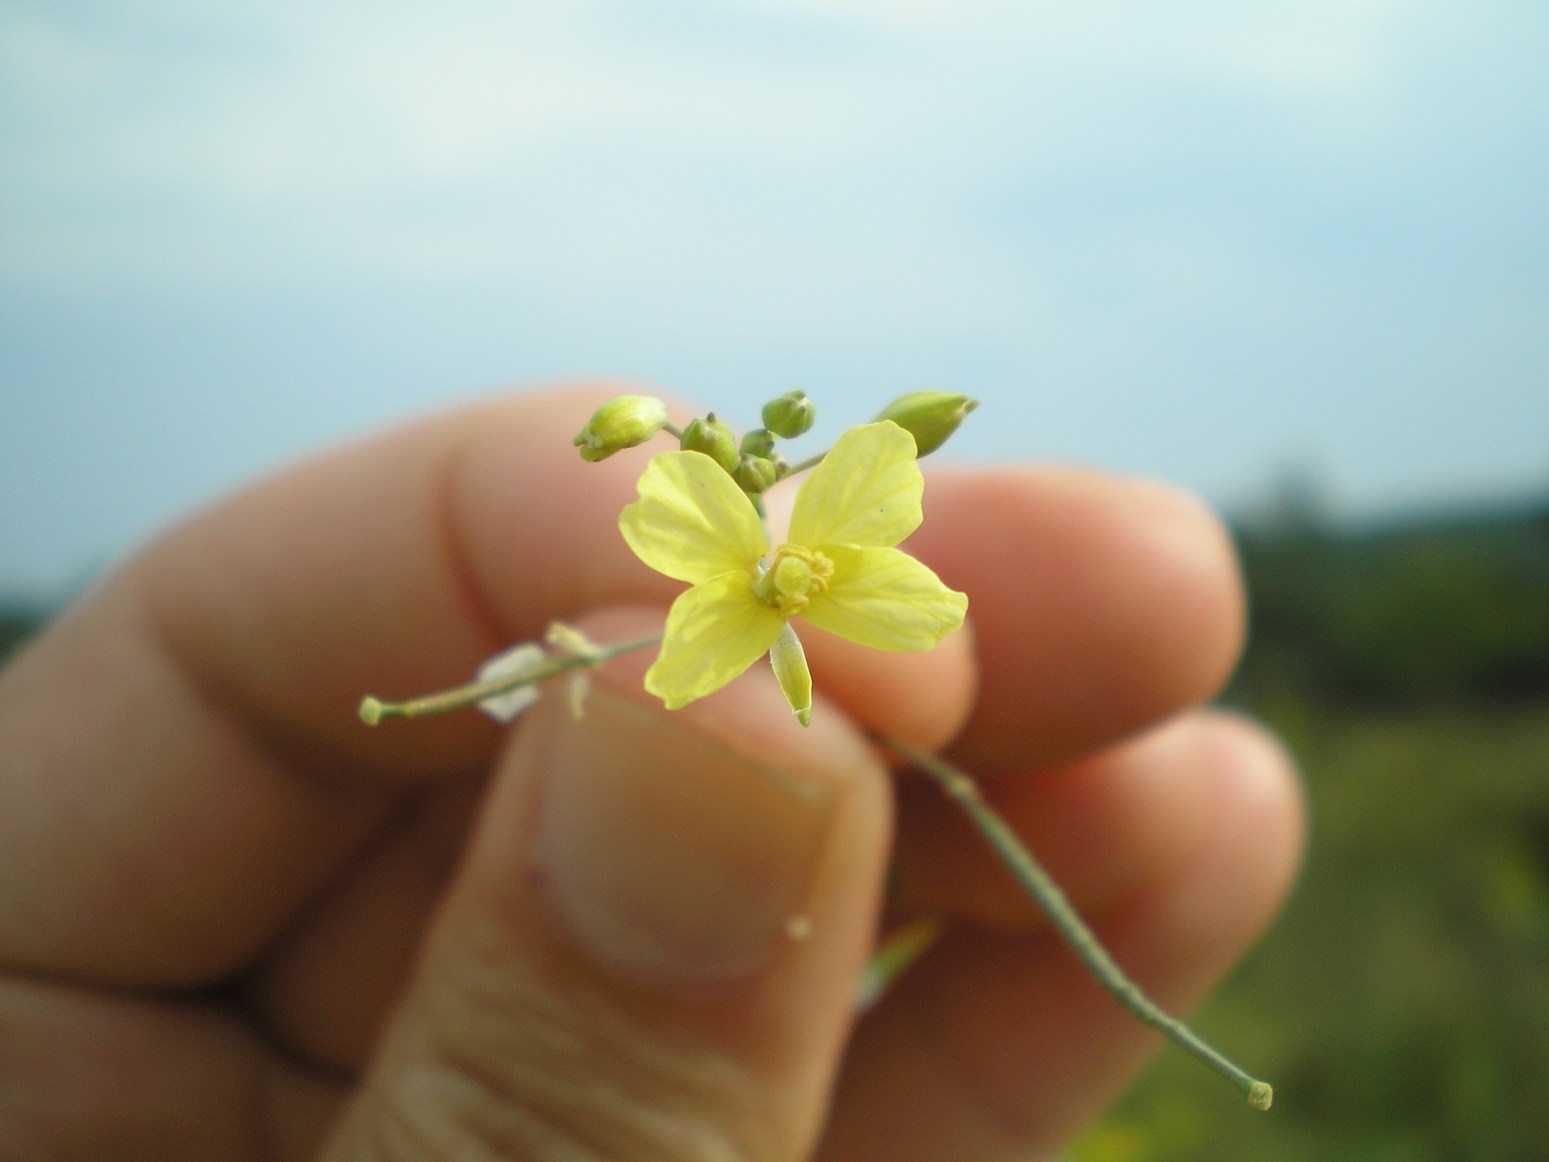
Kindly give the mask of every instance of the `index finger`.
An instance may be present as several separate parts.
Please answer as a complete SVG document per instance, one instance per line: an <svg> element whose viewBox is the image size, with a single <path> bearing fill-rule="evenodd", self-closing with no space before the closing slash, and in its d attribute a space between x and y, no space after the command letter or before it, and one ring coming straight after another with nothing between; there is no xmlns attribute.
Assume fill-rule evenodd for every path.
<svg viewBox="0 0 1549 1162"><path fill-rule="evenodd" d="M1114 742L1182 709L1213 697L1234 666L1245 632L1245 601L1234 549L1221 522L1193 497L1163 485L1063 467L1014 467L975 472L942 467L929 477L925 522L908 544L952 586L969 592L980 686L970 722L954 746L954 757L978 773L1021 770L1063 762Z"/></svg>
<svg viewBox="0 0 1549 1162"><path fill-rule="evenodd" d="M127 983L179 984L208 980L244 962L395 811L410 776L451 778L477 770L501 737L493 725L471 714L391 733L364 730L353 713L361 693L374 686L417 689L467 679L475 662L523 631L593 600L660 598L662 580L629 563L610 522L628 492L630 469L609 463L572 470L569 438L606 390L499 400L427 420L297 466L210 509L164 535L42 635L0 678L0 734L6 738L0 782L0 964ZM481 592L467 536L504 537L530 562L498 604ZM465 480L492 459L478 453L492 439L509 451L505 479ZM481 504L497 505L513 527L469 531ZM480 497L479 488L524 491L517 499ZM566 519L540 499L561 496Z"/></svg>

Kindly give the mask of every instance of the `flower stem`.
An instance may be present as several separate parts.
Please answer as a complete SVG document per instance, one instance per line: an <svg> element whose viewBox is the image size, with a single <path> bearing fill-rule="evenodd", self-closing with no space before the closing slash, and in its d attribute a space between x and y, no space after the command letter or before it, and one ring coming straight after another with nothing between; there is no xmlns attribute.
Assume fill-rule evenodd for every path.
<svg viewBox="0 0 1549 1162"><path fill-rule="evenodd" d="M386 701L370 695L362 699L358 709L359 717L368 725L375 726L384 718L411 718L454 711L475 706L485 700L521 686L542 682L582 666L594 667L622 654L659 644L661 635L653 635L579 653L560 653L531 670L522 673L464 685L402 701Z"/></svg>
<svg viewBox="0 0 1549 1162"><path fill-rule="evenodd" d="M1254 1109L1269 1110L1274 1092L1268 1083L1255 1079L1194 1033L1186 1024L1162 1010L1125 974L1077 912L1063 891L1001 815L989 806L972 777L946 761L893 738L883 737L878 740L926 773L963 811L1003 863L1042 910L1087 970L1127 1011L1238 1085Z"/></svg>
<svg viewBox="0 0 1549 1162"><path fill-rule="evenodd" d="M820 464L827 454L826 450L806 459L789 468L784 478L788 478L813 468Z"/></svg>

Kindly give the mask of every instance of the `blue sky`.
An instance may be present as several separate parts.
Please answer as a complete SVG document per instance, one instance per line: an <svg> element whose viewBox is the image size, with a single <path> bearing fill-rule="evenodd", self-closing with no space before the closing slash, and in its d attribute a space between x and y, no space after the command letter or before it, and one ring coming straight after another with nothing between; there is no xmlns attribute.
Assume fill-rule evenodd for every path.
<svg viewBox="0 0 1549 1162"><path fill-rule="evenodd" d="M908 389L962 389L985 402L951 452L960 458L1068 460L1176 480L1234 513L1259 506L1290 473L1313 478L1334 511L1358 516L1549 490L1549 5L1355 0L1173 3L805 0L483 2L6 0L0 27L0 590L74 586L174 515L306 450L501 386L596 372L655 381L751 420L761 399L796 386L814 395L828 436Z"/></svg>

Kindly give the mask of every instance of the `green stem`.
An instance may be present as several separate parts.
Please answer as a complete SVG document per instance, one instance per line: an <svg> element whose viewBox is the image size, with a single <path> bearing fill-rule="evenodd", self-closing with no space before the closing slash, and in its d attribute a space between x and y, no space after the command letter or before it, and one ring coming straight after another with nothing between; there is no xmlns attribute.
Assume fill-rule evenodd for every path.
<svg viewBox="0 0 1549 1162"><path fill-rule="evenodd" d="M883 737L879 741L927 773L964 812L1018 882L1035 901L1088 971L1127 1011L1238 1085L1253 1108L1267 1111L1274 1095L1269 1083L1255 1079L1194 1033L1186 1024L1162 1010L1123 972L1078 913L1062 890L1000 814L990 806L971 777L945 760L895 739Z"/></svg>
<svg viewBox="0 0 1549 1162"><path fill-rule="evenodd" d="M402 701L385 701L370 695L362 699L358 711L361 720L374 727L384 718L411 718L454 711L472 707L485 700L521 686L542 682L582 666L595 667L625 653L659 644L662 636L652 635L582 653L562 653L525 672L480 682L476 682Z"/></svg>
<svg viewBox="0 0 1549 1162"><path fill-rule="evenodd" d="M789 468L784 478L788 478L813 468L820 464L827 454L826 450L810 457Z"/></svg>
<svg viewBox="0 0 1549 1162"><path fill-rule="evenodd" d="M921 917L906 923L884 937L868 963L856 1007L858 1012L865 1012L875 1005L894 983L933 946L943 931L943 923L935 917Z"/></svg>

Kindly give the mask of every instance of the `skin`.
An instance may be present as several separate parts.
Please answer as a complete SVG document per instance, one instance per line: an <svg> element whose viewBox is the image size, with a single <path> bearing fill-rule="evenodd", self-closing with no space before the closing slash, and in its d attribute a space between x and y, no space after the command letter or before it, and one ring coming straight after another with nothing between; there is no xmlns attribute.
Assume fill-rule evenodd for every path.
<svg viewBox="0 0 1549 1162"><path fill-rule="evenodd" d="M1243 598L1231 549L1218 523L1194 501L1162 487L1069 469L927 470L926 523L906 546L970 599L970 628L926 655L879 655L802 630L819 693L810 730L794 725L765 666L670 717L639 689L648 651L599 670L587 721L570 725L561 697L547 696L509 733L474 713L366 730L352 714L362 693L411 694L464 682L489 655L564 618L603 642L654 631L680 586L645 569L615 529L649 448L581 465L569 440L596 405L629 389L602 385L495 399L387 433L289 469L188 520L146 547L31 645L0 681L0 1139L24 1158L396 1159L401 1158L859 1159L1034 1158L1057 1147L1115 1097L1158 1042L1090 983L954 813L921 781L894 778L864 732L890 733L949 753L976 772L1128 970L1164 1005L1186 1011L1265 925L1293 879L1303 823L1295 775L1280 748L1255 725L1205 709L1242 646ZM721 812L694 811L703 794L823 803L822 823L793 855L781 826L749 831L736 850L770 875L749 879L747 902L661 855L670 901L690 900L709 960L692 967L622 959L567 908L567 845L549 840L554 765L628 735L623 796L637 796L677 846L716 859ZM873 1012L856 1022L850 999L880 922L889 861L899 886L886 911L944 915L949 933ZM797 933L725 951L721 931L788 869ZM584 788L566 828L589 829ZM681 801L650 796L692 775Z"/></svg>

